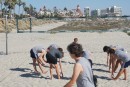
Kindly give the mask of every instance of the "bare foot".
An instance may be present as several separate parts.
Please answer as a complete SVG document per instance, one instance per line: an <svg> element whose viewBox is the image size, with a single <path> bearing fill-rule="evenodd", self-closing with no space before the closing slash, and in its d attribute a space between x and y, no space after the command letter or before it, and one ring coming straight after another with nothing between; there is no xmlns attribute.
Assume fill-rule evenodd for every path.
<svg viewBox="0 0 130 87"><path fill-rule="evenodd" d="M57 78L60 79L60 76Z"/></svg>
<svg viewBox="0 0 130 87"><path fill-rule="evenodd" d="M43 71L45 72L41 72L44 74L45 74L49 71Z"/></svg>
<svg viewBox="0 0 130 87"><path fill-rule="evenodd" d="M61 71L61 75L63 78L63 73Z"/></svg>
<svg viewBox="0 0 130 87"><path fill-rule="evenodd" d="M36 73L41 73L38 71L30 71Z"/></svg>
<svg viewBox="0 0 130 87"><path fill-rule="evenodd" d="M52 80L52 76L50 79Z"/></svg>
<svg viewBox="0 0 130 87"><path fill-rule="evenodd" d="M113 80L117 80L117 78L112 77Z"/></svg>
<svg viewBox="0 0 130 87"><path fill-rule="evenodd" d="M126 78L122 79L125 80L126 80Z"/></svg>

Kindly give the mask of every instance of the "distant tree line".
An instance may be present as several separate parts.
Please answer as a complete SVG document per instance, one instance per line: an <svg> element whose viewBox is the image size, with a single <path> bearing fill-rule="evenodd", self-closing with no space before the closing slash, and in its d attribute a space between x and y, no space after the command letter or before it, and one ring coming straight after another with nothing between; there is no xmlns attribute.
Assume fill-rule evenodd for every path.
<svg viewBox="0 0 130 87"><path fill-rule="evenodd" d="M25 2L21 0L0 0L0 17L2 18L5 16L3 15L8 15L8 17L15 17L13 18L18 17L27 16L27 14L32 15L36 15L36 8L30 4L28 7ZM20 7L19 8L16 13L16 6ZM21 9L22 7L22 11Z"/></svg>

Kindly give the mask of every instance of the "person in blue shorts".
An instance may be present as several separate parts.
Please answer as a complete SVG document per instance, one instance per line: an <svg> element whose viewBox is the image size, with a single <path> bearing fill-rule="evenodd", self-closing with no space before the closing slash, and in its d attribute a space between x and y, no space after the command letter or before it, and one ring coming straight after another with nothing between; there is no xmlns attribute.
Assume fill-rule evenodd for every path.
<svg viewBox="0 0 130 87"><path fill-rule="evenodd" d="M109 53L118 57L116 57L118 61L119 60L120 60L124 63L121 64L121 68L116 77L115 78L113 74L112 78L115 80L117 80L124 72L124 80L128 79L127 78L126 74L127 76L127 72L126 69L129 65L130 67L130 55L127 55L129 54L124 51L116 49L109 49ZM115 71L117 67L115 67L114 70Z"/></svg>
<svg viewBox="0 0 130 87"><path fill-rule="evenodd" d="M109 50L112 49L120 50L126 52L127 52L125 49L117 45L118 46L109 45L111 46L104 46L103 49L104 52L107 52L107 64L109 67L109 72L111 72L111 77L114 73L114 68L117 67L119 67L117 66L123 62L119 60L118 61L116 57L118 56L115 56L109 53ZM109 63L108 65L108 61L109 59ZM111 70L110 71L110 69L111 69Z"/></svg>

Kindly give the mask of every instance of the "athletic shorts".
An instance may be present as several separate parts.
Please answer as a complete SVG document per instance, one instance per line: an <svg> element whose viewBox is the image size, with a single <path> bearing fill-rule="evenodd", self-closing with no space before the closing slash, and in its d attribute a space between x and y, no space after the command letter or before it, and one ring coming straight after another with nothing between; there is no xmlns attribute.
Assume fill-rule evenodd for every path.
<svg viewBox="0 0 130 87"><path fill-rule="evenodd" d="M31 48L30 53L30 57L32 58L36 58L34 59L38 58L38 55L35 54Z"/></svg>
<svg viewBox="0 0 130 87"><path fill-rule="evenodd" d="M130 61L123 63L121 67L122 68L128 68L126 67L130 66Z"/></svg>
<svg viewBox="0 0 130 87"><path fill-rule="evenodd" d="M57 64L57 58L53 56L48 52L46 55L47 61L47 63L53 64Z"/></svg>

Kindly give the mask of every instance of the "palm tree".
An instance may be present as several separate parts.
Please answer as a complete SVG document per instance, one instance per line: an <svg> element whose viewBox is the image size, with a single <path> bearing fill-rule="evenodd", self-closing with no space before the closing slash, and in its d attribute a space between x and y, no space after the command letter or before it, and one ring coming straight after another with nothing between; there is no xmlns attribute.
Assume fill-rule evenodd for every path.
<svg viewBox="0 0 130 87"><path fill-rule="evenodd" d="M15 17L15 10L15 9L18 2L18 0L12 0L12 1L14 4L14 10L13 8L14 12L14 13L13 13Z"/></svg>
<svg viewBox="0 0 130 87"><path fill-rule="evenodd" d="M12 13L13 8L15 10L15 6L17 2L17 0L8 0L8 5L9 13L9 17L11 17ZM13 12L15 13L15 11Z"/></svg>
<svg viewBox="0 0 130 87"><path fill-rule="evenodd" d="M1 14L3 18L3 13L2 8L4 1L5 0L0 0L1 7L1 11L2 13Z"/></svg>
<svg viewBox="0 0 130 87"><path fill-rule="evenodd" d="M7 14L7 6L9 5L8 0L5 0L4 4L5 8L5 14Z"/></svg>
<svg viewBox="0 0 130 87"><path fill-rule="evenodd" d="M22 2L23 7L22 14L23 16L25 5L26 7L26 3L24 2Z"/></svg>
<svg viewBox="0 0 130 87"><path fill-rule="evenodd" d="M68 8L64 7L64 11L67 11L67 9Z"/></svg>
<svg viewBox="0 0 130 87"><path fill-rule="evenodd" d="M14 7L12 6L14 6L11 0L8 2L9 15L10 18L11 16L12 10Z"/></svg>
<svg viewBox="0 0 130 87"><path fill-rule="evenodd" d="M25 5L24 10L26 13L27 15L29 12L29 7L26 7Z"/></svg>
<svg viewBox="0 0 130 87"><path fill-rule="evenodd" d="M31 16L33 12L33 7L30 3L29 10Z"/></svg>
<svg viewBox="0 0 130 87"><path fill-rule="evenodd" d="M17 5L19 6L19 10L18 14L20 15L20 6L24 5L23 4L21 0L18 0Z"/></svg>

